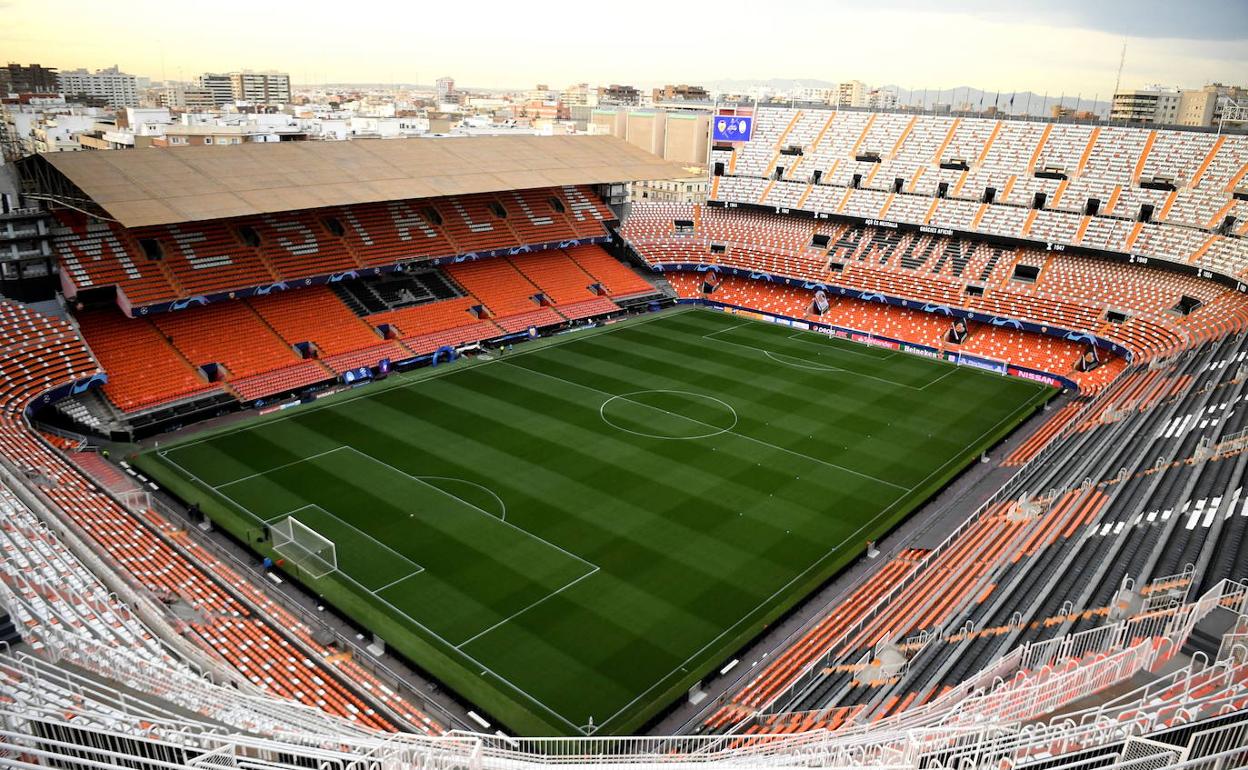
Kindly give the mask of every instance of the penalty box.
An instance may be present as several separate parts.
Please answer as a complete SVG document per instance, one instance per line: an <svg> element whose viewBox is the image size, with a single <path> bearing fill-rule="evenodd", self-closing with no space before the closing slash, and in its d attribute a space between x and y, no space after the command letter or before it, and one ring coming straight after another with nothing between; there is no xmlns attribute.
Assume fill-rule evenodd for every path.
<svg viewBox="0 0 1248 770"><path fill-rule="evenodd" d="M461 479L413 475L352 447L342 447L218 486L216 492L271 526L290 516L334 544L337 570L325 578L345 578L361 597L405 618L452 646L463 646L598 571L597 565L505 519L502 501L493 491Z"/></svg>

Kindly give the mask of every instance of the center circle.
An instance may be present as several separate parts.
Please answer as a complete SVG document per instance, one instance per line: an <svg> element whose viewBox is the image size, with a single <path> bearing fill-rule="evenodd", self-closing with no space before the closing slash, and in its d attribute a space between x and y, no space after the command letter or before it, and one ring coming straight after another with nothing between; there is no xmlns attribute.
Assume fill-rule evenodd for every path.
<svg viewBox="0 0 1248 770"><path fill-rule="evenodd" d="M736 426L738 418L734 408L722 400L708 395L678 390L644 390L612 396L600 405L600 417L605 423L618 430L643 437L670 440L686 440L708 438L728 432Z"/></svg>

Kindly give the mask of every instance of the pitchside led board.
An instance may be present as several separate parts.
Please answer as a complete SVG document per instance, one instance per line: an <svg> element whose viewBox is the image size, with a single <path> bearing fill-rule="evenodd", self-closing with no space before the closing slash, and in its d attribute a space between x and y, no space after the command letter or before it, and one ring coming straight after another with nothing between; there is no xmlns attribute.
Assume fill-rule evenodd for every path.
<svg viewBox="0 0 1248 770"><path fill-rule="evenodd" d="M713 127L713 141L738 142L747 142L751 140L752 126L752 116L721 115L716 115Z"/></svg>

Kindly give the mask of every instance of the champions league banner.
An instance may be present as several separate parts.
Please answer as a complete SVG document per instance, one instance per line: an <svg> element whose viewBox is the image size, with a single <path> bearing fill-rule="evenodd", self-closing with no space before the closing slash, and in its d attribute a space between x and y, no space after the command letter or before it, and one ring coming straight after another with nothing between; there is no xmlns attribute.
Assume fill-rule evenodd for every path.
<svg viewBox="0 0 1248 770"><path fill-rule="evenodd" d="M1081 371L1085 372L1089 372L1097 368L1101 363L1095 346L1088 346L1079 361L1076 368Z"/></svg>
<svg viewBox="0 0 1248 770"><path fill-rule="evenodd" d="M955 344L962 344L965 340L967 336L967 328L965 320L959 318L952 326L948 333L947 340Z"/></svg>
<svg viewBox="0 0 1248 770"><path fill-rule="evenodd" d="M750 142L752 131L752 116L718 115L714 118L712 141L737 142Z"/></svg>

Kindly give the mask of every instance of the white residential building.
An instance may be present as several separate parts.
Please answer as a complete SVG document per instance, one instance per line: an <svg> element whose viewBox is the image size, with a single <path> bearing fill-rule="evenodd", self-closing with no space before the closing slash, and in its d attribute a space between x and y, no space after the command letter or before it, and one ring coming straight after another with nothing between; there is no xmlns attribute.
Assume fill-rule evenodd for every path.
<svg viewBox="0 0 1248 770"><path fill-rule="evenodd" d="M289 74L270 71L260 72L245 71L229 73L233 100L257 104L274 105L288 103L292 100Z"/></svg>
<svg viewBox="0 0 1248 770"><path fill-rule="evenodd" d="M138 90L136 77L119 71L118 66L90 72L85 69L63 71L58 74L58 84L61 91L71 100L77 96L83 96L104 101L114 107L138 106L139 102Z"/></svg>
<svg viewBox="0 0 1248 770"><path fill-rule="evenodd" d="M211 95L214 106L223 106L233 101L233 87L230 74L221 73L204 73L196 78L196 85L208 91Z"/></svg>

